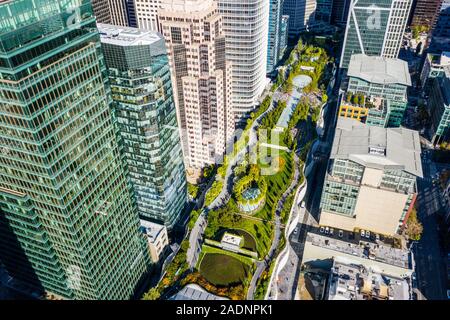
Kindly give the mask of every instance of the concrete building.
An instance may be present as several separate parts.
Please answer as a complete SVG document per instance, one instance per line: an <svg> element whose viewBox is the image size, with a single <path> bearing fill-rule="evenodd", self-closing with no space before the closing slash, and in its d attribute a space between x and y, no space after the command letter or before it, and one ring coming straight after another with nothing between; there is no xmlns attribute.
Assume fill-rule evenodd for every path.
<svg viewBox="0 0 450 320"><path fill-rule="evenodd" d="M376 269L369 268L350 259L338 257L334 259L330 275L329 277L326 300L411 300L411 290L408 279L398 277L383 273Z"/></svg>
<svg viewBox="0 0 450 320"><path fill-rule="evenodd" d="M222 249L234 252L239 252L240 250L240 246L243 240L244 239L240 236L239 236L225 232L223 236L221 241L221 245Z"/></svg>
<svg viewBox="0 0 450 320"><path fill-rule="evenodd" d="M283 0L270 0L269 24L268 37L267 63L267 67L266 71L268 74L274 71L276 66L281 58L284 50L284 47L281 46L283 41L282 39L283 35L283 17L282 12Z"/></svg>
<svg viewBox="0 0 450 320"><path fill-rule="evenodd" d="M443 1L444 0L413 0L413 7L411 11L410 23L411 27L418 27L422 26L429 27L430 33L434 29Z"/></svg>
<svg viewBox="0 0 450 320"><path fill-rule="evenodd" d="M354 264L361 265L381 273L390 275L399 278L408 278L414 273L414 265L413 256L410 250L397 248L392 247L379 241L375 242L355 239L351 240L344 239L337 236L324 235L317 230L307 233L302 260L302 265L310 269L318 268L327 270L332 268L335 259L349 260Z"/></svg>
<svg viewBox="0 0 450 320"><path fill-rule="evenodd" d="M165 253L169 246L169 241L168 237L167 228L163 225L162 225L144 220L141 220L140 223L142 232L147 240L149 248L151 258L153 263L157 263L162 261L160 260L164 258Z"/></svg>
<svg viewBox="0 0 450 320"><path fill-rule="evenodd" d="M129 18L128 13L130 0L92 0L93 9L98 23L109 24L120 26L129 26Z"/></svg>
<svg viewBox="0 0 450 320"><path fill-rule="evenodd" d="M74 8L74 1L56 0L26 0L0 2L0 47L2 63L0 70L0 202L0 259L11 277L50 294L67 299L92 300L118 300L132 298L149 268L150 259L145 242L139 230L139 218L130 190L121 156L111 104L112 100L103 53L90 0L79 1L79 6ZM79 10L82 19L68 19L67 12Z"/></svg>
<svg viewBox="0 0 450 320"><path fill-rule="evenodd" d="M156 31L159 30L158 14L158 10L161 8L161 4L162 0L134 0L135 9L136 23L138 28Z"/></svg>
<svg viewBox="0 0 450 320"><path fill-rule="evenodd" d="M320 224L344 230L352 231L356 229L361 229L386 235L395 235L404 224L415 202L417 193L416 184L416 177L422 177L421 156L421 150L418 132L403 128L383 128L365 125L353 119L339 118L338 121L321 200Z"/></svg>
<svg viewBox="0 0 450 320"><path fill-rule="evenodd" d="M341 68L347 69L352 55L359 54L365 54L371 56L379 56L387 58L397 58L402 44L404 32L406 27L412 0L352 0L350 5L343 46L340 64Z"/></svg>
<svg viewBox="0 0 450 320"><path fill-rule="evenodd" d="M317 4L316 0L284 0L283 9L283 14L289 16L289 24L288 29L289 37L293 38L297 37L300 33L305 31L315 23L315 13Z"/></svg>
<svg viewBox="0 0 450 320"><path fill-rule="evenodd" d="M105 59L108 70L113 100L113 107L121 139L122 151L128 170L128 175L137 205L140 218L157 222L166 225L169 230L175 225L182 213L187 200L187 184L178 124L177 120L166 47L162 35L154 31L98 24Z"/></svg>
<svg viewBox="0 0 450 320"><path fill-rule="evenodd" d="M217 0L219 10L220 14L223 18L223 30L226 41L226 51L227 59L232 65L232 99L233 109L237 122L247 117L251 111L259 105L259 99L269 81L266 77L267 63L268 34L269 22L269 13L270 5L269 0Z"/></svg>
<svg viewBox="0 0 450 320"><path fill-rule="evenodd" d="M378 111L376 115L385 117L386 123L384 126L393 127L398 127L401 125L408 102L407 99L407 89L411 84L411 77L409 71L407 62L399 59L387 58L358 54L351 57L347 74L349 80L347 93L364 95L367 101L373 98L380 98L388 101L387 108L381 115Z"/></svg>
<svg viewBox="0 0 450 320"><path fill-rule="evenodd" d="M431 117L432 125L431 124L432 136L432 141L435 145L444 142L450 142L450 70L446 70L445 76L433 79L431 87L428 105Z"/></svg>
<svg viewBox="0 0 450 320"><path fill-rule="evenodd" d="M188 179L196 180L200 173L200 169L207 165L215 163L225 153L226 143L232 139L234 132L234 119L232 95L232 66L226 58L225 38L222 26L222 18L219 13L216 2L212 0L166 0L161 3L159 14L160 27L167 45L178 119L180 125L185 163L188 170Z"/></svg>

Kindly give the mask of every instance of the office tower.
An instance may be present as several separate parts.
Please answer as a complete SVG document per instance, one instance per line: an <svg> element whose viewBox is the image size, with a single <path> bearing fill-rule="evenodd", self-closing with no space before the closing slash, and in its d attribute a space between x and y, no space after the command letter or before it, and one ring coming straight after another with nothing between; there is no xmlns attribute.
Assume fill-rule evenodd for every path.
<svg viewBox="0 0 450 320"><path fill-rule="evenodd" d="M316 0L317 4L315 14L315 20L318 22L322 22L329 23L331 22L332 8L333 4L333 0Z"/></svg>
<svg viewBox="0 0 450 320"><path fill-rule="evenodd" d="M288 32L289 16L285 15L282 15L281 22L281 28L280 26L281 31L280 40L280 46L281 50L280 59L282 58L287 47L288 43Z"/></svg>
<svg viewBox="0 0 450 320"><path fill-rule="evenodd" d="M187 200L186 178L175 106L173 100L173 92L166 48L163 37L158 32L99 24L99 30L106 63L108 69L113 101L114 114L118 124L124 157L128 167L128 176L131 183L140 218L164 224L170 230L178 220Z"/></svg>
<svg viewBox="0 0 450 320"><path fill-rule="evenodd" d="M332 24L345 27L347 23L349 11L351 0L333 0L332 7L331 20L331 24Z"/></svg>
<svg viewBox="0 0 450 320"><path fill-rule="evenodd" d="M437 21L436 25L433 31L432 36L429 52L438 53L438 54L446 51L450 51L450 0L444 0Z"/></svg>
<svg viewBox="0 0 450 320"><path fill-rule="evenodd" d="M0 259L12 277L42 288L46 291L70 299L125 299L131 297L141 277L146 271L150 260L143 235L139 231L139 220L121 159L110 106L112 99L107 83L107 73L90 0L72 1L23 0L0 3L0 50L3 62L0 71L0 150L0 216ZM28 272L30 268L34 274L31 280Z"/></svg>
<svg viewBox="0 0 450 320"><path fill-rule="evenodd" d="M96 19L97 23L112 23L111 13L110 11L109 4L109 0L91 0L94 14Z"/></svg>
<svg viewBox="0 0 450 320"><path fill-rule="evenodd" d="M352 0L349 12L340 64L340 67L346 69L352 55L362 53L371 56L380 56L388 58L397 58L399 53L403 38L404 30L405 30L412 0Z"/></svg>
<svg viewBox="0 0 450 320"><path fill-rule="evenodd" d="M432 140L435 145L445 142L450 142L450 69L447 69L444 76L435 78L433 80L429 100L429 108L432 121L431 131L432 129Z"/></svg>
<svg viewBox="0 0 450 320"><path fill-rule="evenodd" d="M316 0L284 0L283 9L283 14L289 16L289 28L288 26L289 37L295 38L302 32L307 31L308 27L314 24L315 20Z"/></svg>
<svg viewBox="0 0 450 320"><path fill-rule="evenodd" d="M282 31L282 8L283 0L270 0L269 24L268 37L267 63L267 68L266 72L271 73L275 68L281 57L282 51L281 43Z"/></svg>
<svg viewBox="0 0 450 320"><path fill-rule="evenodd" d="M92 4L97 23L101 23L112 24L122 26L128 26L129 23L128 18L128 11L127 4L128 0L92 0Z"/></svg>
<svg viewBox="0 0 450 320"><path fill-rule="evenodd" d="M384 58L359 54L351 57L347 75L349 77L347 93L343 107L349 110L350 104L357 105L355 111L361 106L366 112L368 124L377 125L384 127L398 127L401 125L405 111L407 107L407 89L411 84L411 77L408 68L407 62L399 59ZM355 103L355 96L359 96L358 103Z"/></svg>
<svg viewBox="0 0 450 320"><path fill-rule="evenodd" d="M426 55L420 76L420 82L422 86L422 89L427 95L428 93L434 78L444 77L446 72L450 72L450 52L442 52L441 54L437 54L429 53Z"/></svg>
<svg viewBox="0 0 450 320"><path fill-rule="evenodd" d="M174 89L178 120L182 131L183 152L189 179L194 179L200 174L200 169L206 165L215 163L225 152L226 143L232 139L234 132L234 118L231 98L231 66L226 59L224 32L222 28L222 18L218 12L217 3L212 0L164 0L159 13L159 20L162 33L166 41Z"/></svg>
<svg viewBox="0 0 450 320"><path fill-rule="evenodd" d="M125 0L126 2L127 13L128 25L130 27L137 27L137 22L135 4L135 0Z"/></svg>
<svg viewBox="0 0 450 320"><path fill-rule="evenodd" d="M159 29L158 24L159 26L158 17L158 11L161 6L162 0L134 0L135 5L135 9L137 28L144 29L156 31Z"/></svg>
<svg viewBox="0 0 450 320"><path fill-rule="evenodd" d="M383 128L365 125L353 119L339 117L321 199L320 225L351 231L361 229L390 236L395 235L404 224L415 203L417 193L416 186L416 177L422 177L420 138L418 132L403 128Z"/></svg>
<svg viewBox="0 0 450 320"><path fill-rule="evenodd" d="M233 92L232 99L236 120L238 121L247 116L253 109L259 105L258 101L265 88L268 83L266 76L269 17L270 0L217 0L220 13L223 19L223 29L226 41L227 58L233 66L232 79L232 88Z"/></svg>
<svg viewBox="0 0 450 320"><path fill-rule="evenodd" d="M429 27L430 32L433 29L438 17L443 0L415 0L413 5L413 9L411 11L411 27L422 26Z"/></svg>

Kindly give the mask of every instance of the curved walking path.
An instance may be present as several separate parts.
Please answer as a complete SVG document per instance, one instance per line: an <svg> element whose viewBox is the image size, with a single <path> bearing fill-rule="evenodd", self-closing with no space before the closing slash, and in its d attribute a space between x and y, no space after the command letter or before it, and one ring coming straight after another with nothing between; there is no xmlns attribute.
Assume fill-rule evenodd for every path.
<svg viewBox="0 0 450 320"><path fill-rule="evenodd" d="M191 270L195 267L198 261L201 250L203 235L207 225L207 215L210 210L213 210L225 204L231 197L233 185L233 178L234 174L233 170L237 163L242 160L246 152L256 145L258 141L257 132L261 119L265 117L275 106L273 98L270 105L259 117L254 120L252 125L248 131L249 133L249 141L246 146L241 149L232 159L228 164L221 193L216 198L207 208L203 209L193 228L189 237L189 241L190 245L188 249L186 258Z"/></svg>
<svg viewBox="0 0 450 320"><path fill-rule="evenodd" d="M297 186L299 181L300 176L299 165L299 159L296 153L294 159L294 177L289 187L283 194L280 200L278 201L277 206L275 213L275 228L274 239L271 246L269 252L263 261L257 263L257 268L252 278L247 294L247 300L253 300L257 282L263 272L273 259L280 241L281 233L281 226L280 215L282 211L285 202L287 198Z"/></svg>

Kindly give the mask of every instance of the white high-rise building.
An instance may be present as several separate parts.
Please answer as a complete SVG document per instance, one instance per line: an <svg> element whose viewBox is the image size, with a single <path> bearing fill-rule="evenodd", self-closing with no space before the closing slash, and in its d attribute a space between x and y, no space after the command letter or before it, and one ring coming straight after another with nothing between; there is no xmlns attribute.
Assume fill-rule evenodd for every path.
<svg viewBox="0 0 450 320"><path fill-rule="evenodd" d="M219 11L223 18L223 28L226 39L227 59L232 63L233 67L232 85L233 89L232 100L237 121L254 109L258 104L258 100L262 93L268 81L266 76L268 38L269 14L269 9L270 5L269 0L217 0L219 7Z"/></svg>
<svg viewBox="0 0 450 320"><path fill-rule="evenodd" d="M138 28L157 31L158 29L158 18L157 16L158 10L161 6L162 0L134 0L135 4L136 17L136 21Z"/></svg>
<svg viewBox="0 0 450 320"><path fill-rule="evenodd" d="M226 144L234 135L234 117L231 98L232 89L231 84L232 68L226 58L225 49L225 39L222 27L222 18L219 14L216 1L210 0L162 0L158 16L161 32L165 37L168 52L178 119L181 130L182 142L185 161L188 172L188 179L192 181L197 177L199 170L206 165L213 163L225 153Z"/></svg>

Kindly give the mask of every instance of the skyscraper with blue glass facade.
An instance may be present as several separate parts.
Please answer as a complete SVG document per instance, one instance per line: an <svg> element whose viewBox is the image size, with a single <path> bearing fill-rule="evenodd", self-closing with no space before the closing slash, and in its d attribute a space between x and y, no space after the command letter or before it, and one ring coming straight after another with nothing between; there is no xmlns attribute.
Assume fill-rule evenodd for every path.
<svg viewBox="0 0 450 320"><path fill-rule="evenodd" d="M269 24L268 39L267 62L267 73L271 73L275 68L277 64L281 58L283 48L282 47L282 35L283 37L282 28L282 14L283 0L270 0Z"/></svg>
<svg viewBox="0 0 450 320"><path fill-rule="evenodd" d="M107 72L90 0L14 0L0 3L0 151L0 260L12 277L42 291L70 299L126 299L132 297L149 265L149 255L145 240L139 230L139 219L120 155L111 108L111 101Z"/></svg>
<svg viewBox="0 0 450 320"><path fill-rule="evenodd" d="M140 217L143 219L165 224L170 230L178 220L187 200L187 185L179 131L178 127L166 47L162 35L153 31L99 24L102 45L109 74L113 100L114 113L118 124L123 154L128 167L128 175L132 186Z"/></svg>

